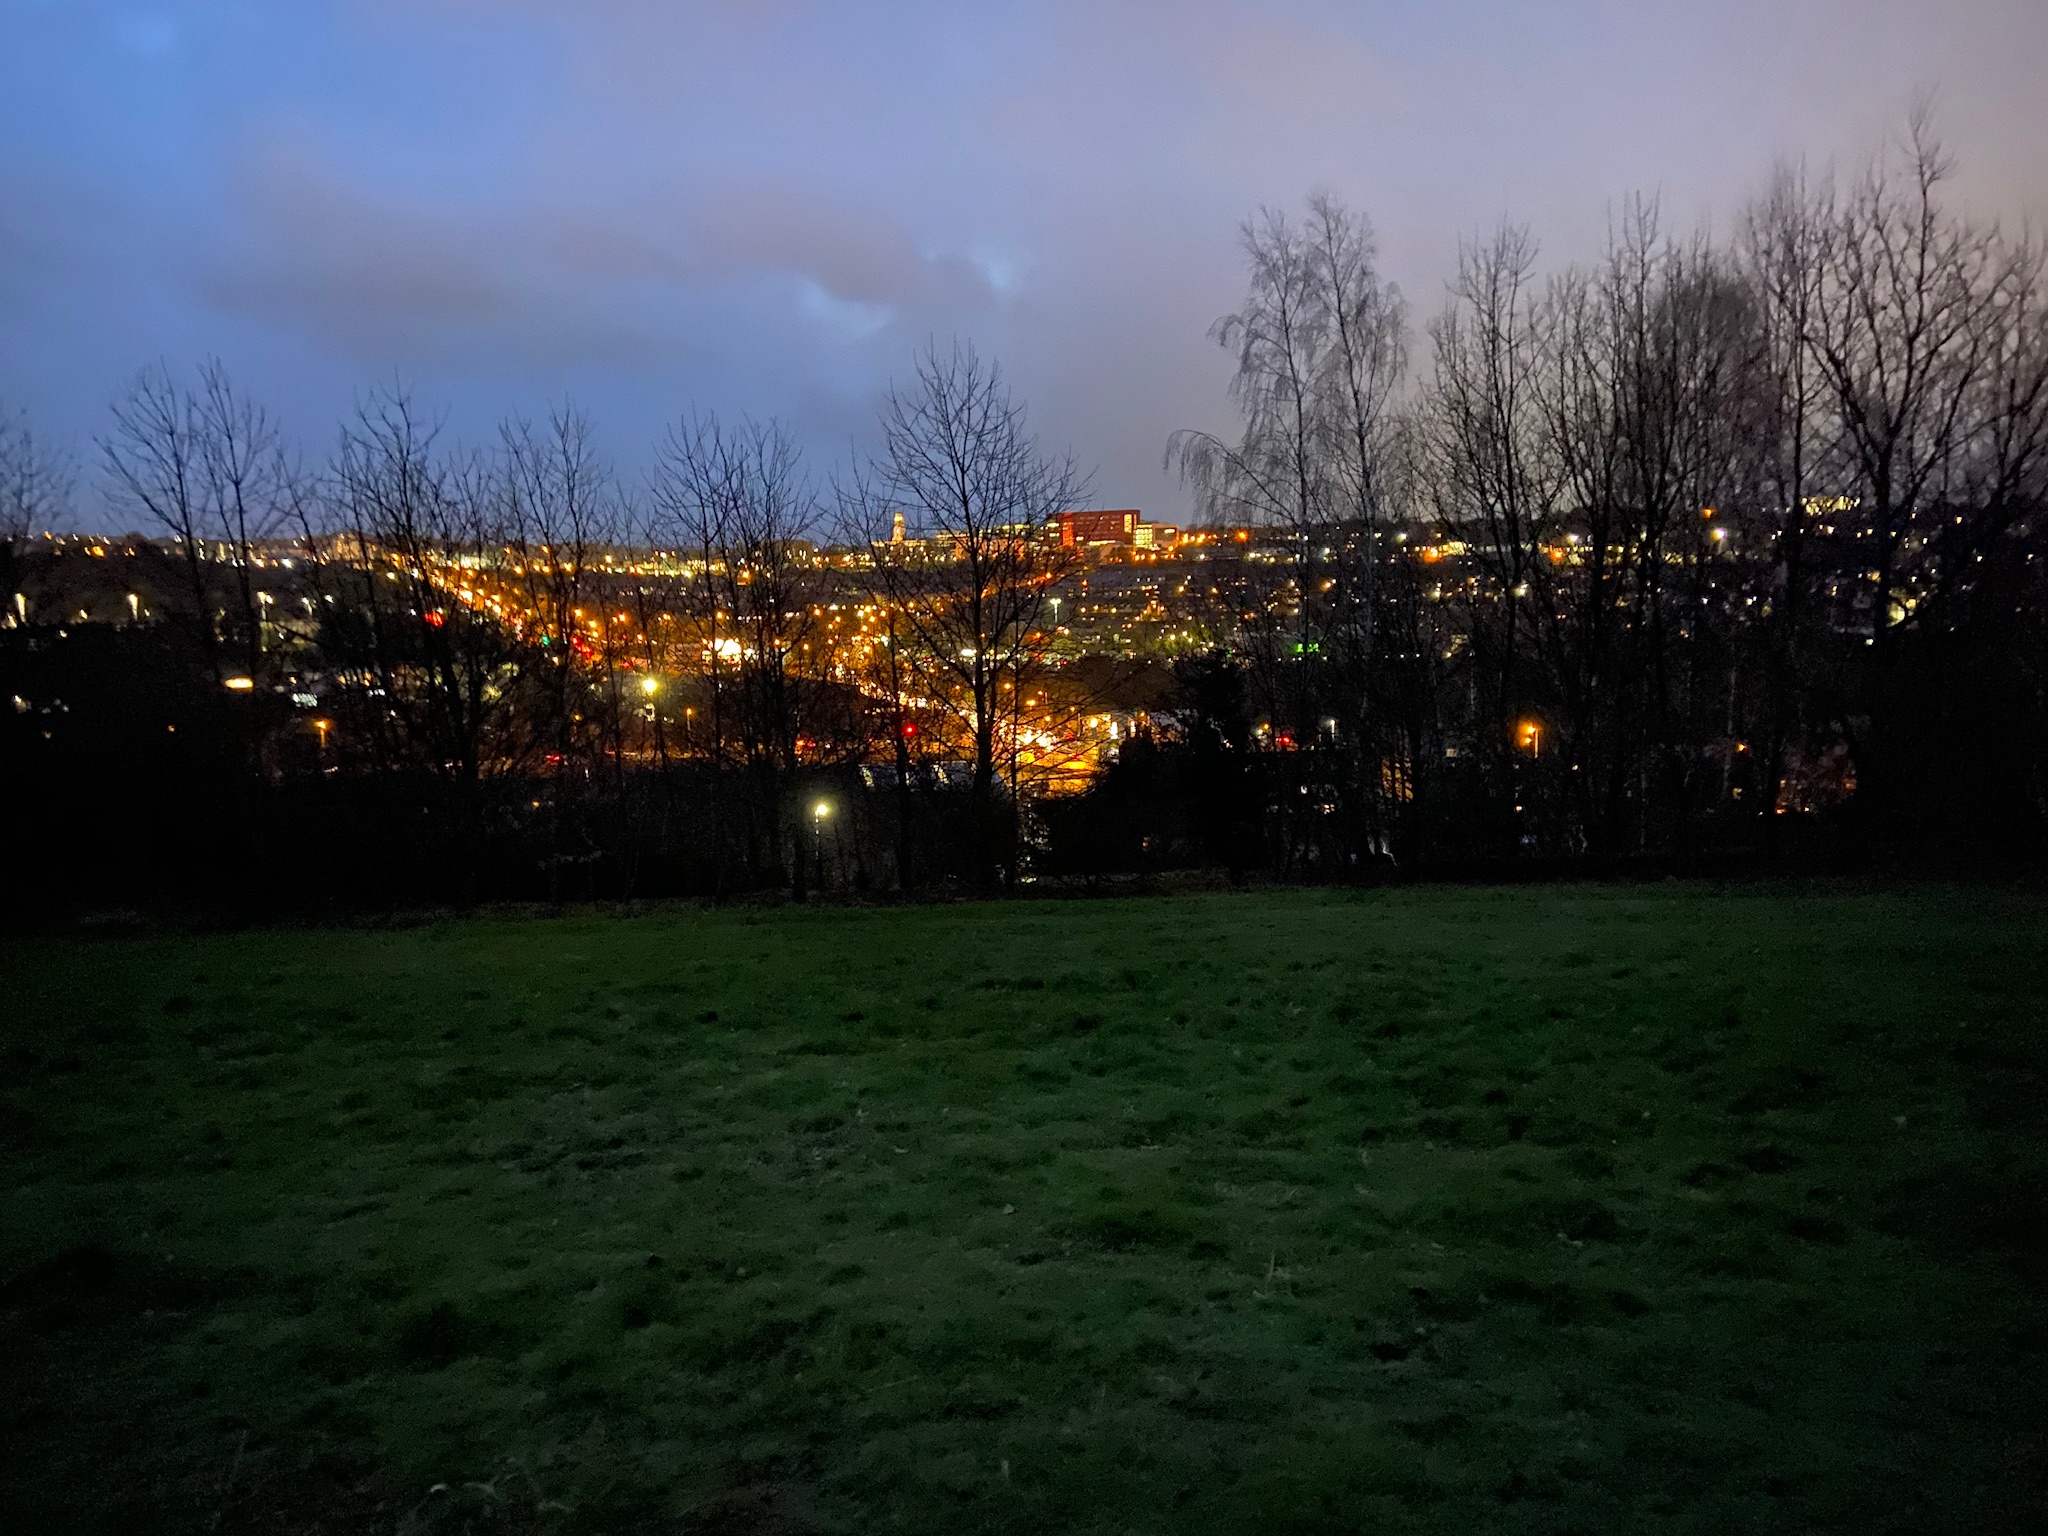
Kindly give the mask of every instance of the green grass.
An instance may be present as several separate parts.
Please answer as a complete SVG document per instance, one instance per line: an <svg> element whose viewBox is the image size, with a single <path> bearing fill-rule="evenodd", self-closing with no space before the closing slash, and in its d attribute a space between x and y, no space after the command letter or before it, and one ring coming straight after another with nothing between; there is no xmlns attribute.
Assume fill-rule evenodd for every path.
<svg viewBox="0 0 2048 1536"><path fill-rule="evenodd" d="M500 917L399 929L7 942L0 1164L0 1521L12 1530L1355 1531L1980 1531L2018 1529L2043 1507L2048 902L1992 890L1662 886L1247 896L928 909Z"/></svg>

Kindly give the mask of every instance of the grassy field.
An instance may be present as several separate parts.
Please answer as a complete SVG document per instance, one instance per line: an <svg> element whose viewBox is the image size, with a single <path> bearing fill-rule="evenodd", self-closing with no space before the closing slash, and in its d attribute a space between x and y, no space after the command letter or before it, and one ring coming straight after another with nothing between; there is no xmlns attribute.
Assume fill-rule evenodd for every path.
<svg viewBox="0 0 2048 1536"><path fill-rule="evenodd" d="M0 1172L0 1523L10 1530L377 1531L2004 1531L2029 1526L2044 1508L2048 901L1990 890L1664 887L1315 893L914 909L506 916L402 928L7 942Z"/></svg>

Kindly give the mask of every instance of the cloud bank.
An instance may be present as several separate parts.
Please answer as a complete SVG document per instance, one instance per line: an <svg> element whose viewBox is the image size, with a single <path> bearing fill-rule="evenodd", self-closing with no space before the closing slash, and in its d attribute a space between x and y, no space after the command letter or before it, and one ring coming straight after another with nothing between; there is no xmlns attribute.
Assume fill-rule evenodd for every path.
<svg viewBox="0 0 2048 1536"><path fill-rule="evenodd" d="M82 442L130 369L217 350L318 448L356 390L396 372L479 434L499 411L576 394L630 468L665 421L692 405L783 415L829 460L865 431L876 397L925 338L965 335L1006 361L1043 434L1093 466L1104 501L1180 515L1187 500L1159 463L1172 428L1227 425L1224 358L1204 336L1240 290L1235 225L1258 208L1327 187L1375 217L1389 269L1426 316L1462 237L1509 217L1530 223L1556 259L1592 253L1620 196L1658 192L1674 221L1730 220L1776 158L1866 153L1931 88L1972 202L2015 218L2048 212L2048 141L2035 98L2048 14L2035 0L1707 0L1697 3L1267 0L989 0L974 7L902 0L315 0L275 7L235 0L15 0L0 7L0 398L28 401L52 429Z"/></svg>

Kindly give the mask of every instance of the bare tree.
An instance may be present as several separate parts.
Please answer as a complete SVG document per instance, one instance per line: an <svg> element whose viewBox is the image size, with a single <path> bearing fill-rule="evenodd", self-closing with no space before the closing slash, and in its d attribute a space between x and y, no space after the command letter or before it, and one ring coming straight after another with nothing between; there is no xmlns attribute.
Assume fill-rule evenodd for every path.
<svg viewBox="0 0 2048 1536"><path fill-rule="evenodd" d="M1329 525L1320 535L1332 555L1328 577L1303 583L1302 602L1314 614L1330 678L1317 720L1326 709L1358 760L1353 830L1368 845L1384 838L1392 809L1385 787L1413 782L1407 732L1379 715L1392 698L1381 678L1384 567L1395 550L1388 522L1398 495L1398 405L1406 364L1406 308L1400 294L1378 271L1376 243L1370 223L1323 193L1311 198L1305 229L1312 285L1318 289L1326 336L1323 374L1316 382L1315 418L1320 428Z"/></svg>
<svg viewBox="0 0 2048 1536"><path fill-rule="evenodd" d="M856 464L849 477L835 481L837 536L846 545L861 552L863 609L879 616L880 632L859 656L861 690L879 702L879 724L889 738L894 808L894 860L897 889L907 891L920 883L914 829L913 760L932 743L920 740L919 675L931 669L917 665L905 604L922 583L914 568L924 559L909 542L902 519Z"/></svg>
<svg viewBox="0 0 2048 1536"><path fill-rule="evenodd" d="M817 499L792 438L778 423L746 423L720 434L732 494L721 563L723 604L731 614L739 641L741 743L755 788L756 824L765 840L765 869L782 868L786 848L792 884L799 900L808 888L799 808L789 799L800 765L802 671L815 627L816 573L804 545L818 517Z"/></svg>
<svg viewBox="0 0 2048 1536"><path fill-rule="evenodd" d="M1234 442L1206 432L1177 432L1169 441L1167 462L1194 486L1205 515L1286 529L1294 560L1292 592L1265 598L1259 622L1241 635L1289 740L1342 742L1355 760L1356 791L1347 795L1345 824L1357 845L1378 845L1390 813L1381 781L1405 778L1403 732L1376 718L1383 567L1395 550L1388 524L1395 492L1400 395L1406 363L1406 311L1399 292L1379 274L1372 226L1328 194L1317 194L1300 224L1269 208L1241 231L1252 273L1245 303L1210 331L1236 358L1230 393L1244 423Z"/></svg>
<svg viewBox="0 0 2048 1536"><path fill-rule="evenodd" d="M255 584L261 545L285 530L302 495L300 479L288 457L279 432L266 410L236 388L219 359L210 359L200 368L198 389L189 398L188 415L196 434L205 526L226 553L235 581L237 638L246 672L253 678L261 673L264 649L262 606Z"/></svg>
<svg viewBox="0 0 2048 1536"><path fill-rule="evenodd" d="M1545 537L1556 528L1562 476L1543 425L1542 348L1530 289L1536 249L1524 230L1504 226L1490 241L1463 249L1450 304L1432 327L1433 367L1421 432L1422 470L1435 521L1450 545L1467 547L1473 577L1461 597L1476 676L1475 745L1505 778L1513 765L1511 730L1525 699L1522 661L1530 646L1529 603Z"/></svg>
<svg viewBox="0 0 2048 1536"><path fill-rule="evenodd" d="M219 671L218 619L227 618L231 644L244 671L253 678L262 670L263 628L254 574L262 543L286 529L306 492L268 412L237 389L219 360L211 359L201 366L195 390L180 385L162 364L140 373L113 406L114 428L100 445L111 500L162 528L177 545L185 566L204 641ZM226 565L233 585L224 602L209 576L209 565Z"/></svg>
<svg viewBox="0 0 2048 1536"><path fill-rule="evenodd" d="M1854 526L1845 575L1861 601L1852 619L1871 651L1855 707L1842 721L1866 789L1879 794L1889 756L1888 717L1898 638L1927 592L1930 520L1939 519L1954 490L1951 478L1974 431L1970 408L1984 398L1978 384L1995 350L1997 234L1946 212L1940 192L1953 171L1924 110L1915 113L1902 147L1873 161L1861 178L1825 208L1822 282L1808 339L1826 389L1846 495L1840 522Z"/></svg>
<svg viewBox="0 0 2048 1536"><path fill-rule="evenodd" d="M1867 538L1872 600L1870 639L1882 651L1890 629L1911 610L1901 600L1902 556L1916 520L1947 492L1945 478L1972 426L1967 414L1993 343L1995 233L1945 214L1939 194L1953 170L1924 113L1915 114L1900 161L1880 158L1830 210L1825 228L1824 283L1812 313L1811 345L1828 389L1844 456L1860 496L1859 518Z"/></svg>
<svg viewBox="0 0 2048 1536"><path fill-rule="evenodd" d="M1196 488L1201 507L1211 517L1282 527L1293 536L1297 559L1295 628L1297 648L1304 652L1310 642L1318 528L1331 517L1329 384L1334 373L1349 382L1354 371L1336 347L1332 323L1333 282L1351 274L1332 266L1311 237L1280 212L1268 208L1241 229L1241 242L1252 269L1245 304L1213 325L1210 336L1235 355L1230 395L1244 422L1235 444L1203 431L1178 431L1169 438L1166 463ZM1339 233L1339 260L1357 261L1353 233ZM1363 316L1354 329L1362 366L1370 355Z"/></svg>
<svg viewBox="0 0 2048 1536"><path fill-rule="evenodd" d="M211 533L204 434L192 396L172 379L167 368L161 365L139 372L113 406L113 429L98 445L110 503L162 529L174 541L185 568L201 641L217 680L222 676L214 597L208 577L207 544Z"/></svg>
<svg viewBox="0 0 2048 1536"><path fill-rule="evenodd" d="M1311 284L1319 288L1328 331L1320 390L1324 403L1319 412L1333 468L1333 515L1376 529L1386 515L1392 489L1389 466L1399 393L1406 362L1406 307L1398 289L1381 277L1377 265L1377 244L1370 222L1324 193L1310 199L1307 227Z"/></svg>
<svg viewBox="0 0 2048 1536"><path fill-rule="evenodd" d="M1939 577L1950 584L1992 547L2002 543L2025 520L2039 515L2048 500L2048 283L2043 280L2048 252L2037 241L2025 240L2002 246L1990 283L1989 341L1976 382L1976 397L1967 408L1974 430L1959 477L1963 500L1979 515L1954 519L1942 526L1944 538L1952 528L1966 528L1966 546L1941 551Z"/></svg>
<svg viewBox="0 0 2048 1536"><path fill-rule="evenodd" d="M551 898L560 898L564 869L590 866L603 854L590 826L585 796L599 778L607 778L615 804L621 797L625 769L620 662L633 645L602 577L601 560L620 532L617 485L594 449L590 424L583 414L565 403L552 411L544 425L516 416L500 425L498 450L489 472L498 506L497 517L503 553L522 592L521 610L543 657L535 669L534 690L547 701L538 726L550 744L544 760L552 772L547 807L552 846L547 865Z"/></svg>
<svg viewBox="0 0 2048 1536"><path fill-rule="evenodd" d="M1753 305L1755 351L1747 406L1757 494L1747 499L1748 516L1737 525L1747 545L1769 552L1768 577L1750 597L1759 614L1766 669L1762 802L1766 838L1776 842L1779 792L1792 739L1804 660L1813 576L1809 506L1827 448L1824 385L1810 342L1823 289L1826 207L1830 193L1811 184L1802 170L1782 167L1744 220L1740 255Z"/></svg>
<svg viewBox="0 0 2048 1536"><path fill-rule="evenodd" d="M914 382L890 390L883 407L881 448L843 490L842 503L851 534L871 556L877 596L900 612L913 662L930 694L954 714L971 743L973 796L982 881L1016 870L1015 826L1000 832L997 794L1005 753L1003 719L1014 712L1015 692L1039 634L1047 587L1062 574L1069 558L1045 539L1046 524L1085 495L1085 480L1069 457L1053 457L1039 447L998 366L958 342L946 353L931 345L918 357ZM902 511L918 535L916 544L892 541L894 516Z"/></svg>
<svg viewBox="0 0 2048 1536"><path fill-rule="evenodd" d="M367 398L344 431L331 475L343 562L326 638L331 661L359 684L353 696L360 715L351 737L368 744L381 766L438 782L446 791L472 879L483 829L484 781L529 765L535 752L531 721L547 717L536 679L539 652L485 606L460 601L459 584L506 545L502 489L487 462L441 453L437 425L422 418L407 393L394 389Z"/></svg>
<svg viewBox="0 0 2048 1536"><path fill-rule="evenodd" d="M647 745L664 780L668 779L678 745L670 738L670 711L679 701L666 696L674 691L667 685L679 669L678 610L685 606L684 565L675 532L649 495L622 493L623 519L629 545L639 552L642 562L631 578L630 601L638 626L638 658L645 671L641 686L646 697Z"/></svg>
<svg viewBox="0 0 2048 1536"><path fill-rule="evenodd" d="M1676 717L1726 693L1727 671L1706 665L1717 609L1707 588L1721 576L1717 541L1703 528L1727 488L1737 439L1733 401L1748 343L1745 300L1733 275L1705 240L1672 241L1662 233L1655 203L1628 203L1603 264L1565 273L1552 284L1541 311L1549 452L1562 471L1560 519L1530 567L1531 613L1548 690L1561 709L1566 729L1553 741L1569 758L1568 792L1575 806L1563 835L1604 854L1641 839L1649 773L1665 774L1680 797L1700 764L1677 744L1692 726Z"/></svg>
<svg viewBox="0 0 2048 1536"><path fill-rule="evenodd" d="M726 788L730 652L739 648L727 631L723 566L742 491L737 461L716 418L697 414L672 424L660 446L649 486L649 524L659 543L673 544L683 558L682 598L686 623L672 647L672 666L679 671L702 672L707 687L702 755L709 768L709 837L714 892L723 890L730 809Z"/></svg>
<svg viewBox="0 0 2048 1536"><path fill-rule="evenodd" d="M786 867L800 897L807 887L800 828L792 826L789 792L800 767L805 659L815 630L816 574L804 546L818 516L817 497L792 436L777 422L724 424L714 415L697 414L675 425L662 446L651 490L652 507L676 542L694 546L692 605L697 629L691 663L703 668L709 687L709 743L714 767L713 818L722 817L727 805L719 785L729 746L736 752L750 791L742 803L748 868L757 880Z"/></svg>
<svg viewBox="0 0 2048 1536"><path fill-rule="evenodd" d="M32 427L25 412L9 417L0 412L0 606L4 606L4 622L12 624L26 619L25 607L20 600L20 563L25 543L39 527L46 530L62 519L68 507L72 486L71 466Z"/></svg>

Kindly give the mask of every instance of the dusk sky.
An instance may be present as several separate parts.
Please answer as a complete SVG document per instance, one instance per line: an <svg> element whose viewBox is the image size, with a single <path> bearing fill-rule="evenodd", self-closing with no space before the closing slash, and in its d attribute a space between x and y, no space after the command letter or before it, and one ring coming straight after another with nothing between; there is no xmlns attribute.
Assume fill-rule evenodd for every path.
<svg viewBox="0 0 2048 1536"><path fill-rule="evenodd" d="M1227 360L1204 333L1243 288L1235 226L1263 202L1294 207L1321 186L1368 212L1419 323L1438 308L1459 239L1507 217L1530 224L1553 262L1591 254L1624 193L1659 192L1674 223L1729 222L1778 157L1854 160L1900 126L1917 91L1933 91L1967 204L2015 223L2048 215L2048 5L2041 0L1493 0L1121 0L821 3L803 0L0 0L0 391L84 459L114 392L139 364L219 355L316 455L359 389L399 375L466 436L484 436L497 414L573 396L630 473L666 420L692 405L784 417L828 471L869 428L878 392L927 336L970 338L1005 362L1043 437L1094 470L1095 502L1178 519L1189 497L1160 467L1171 429L1228 426ZM87 474L80 518L97 520Z"/></svg>

